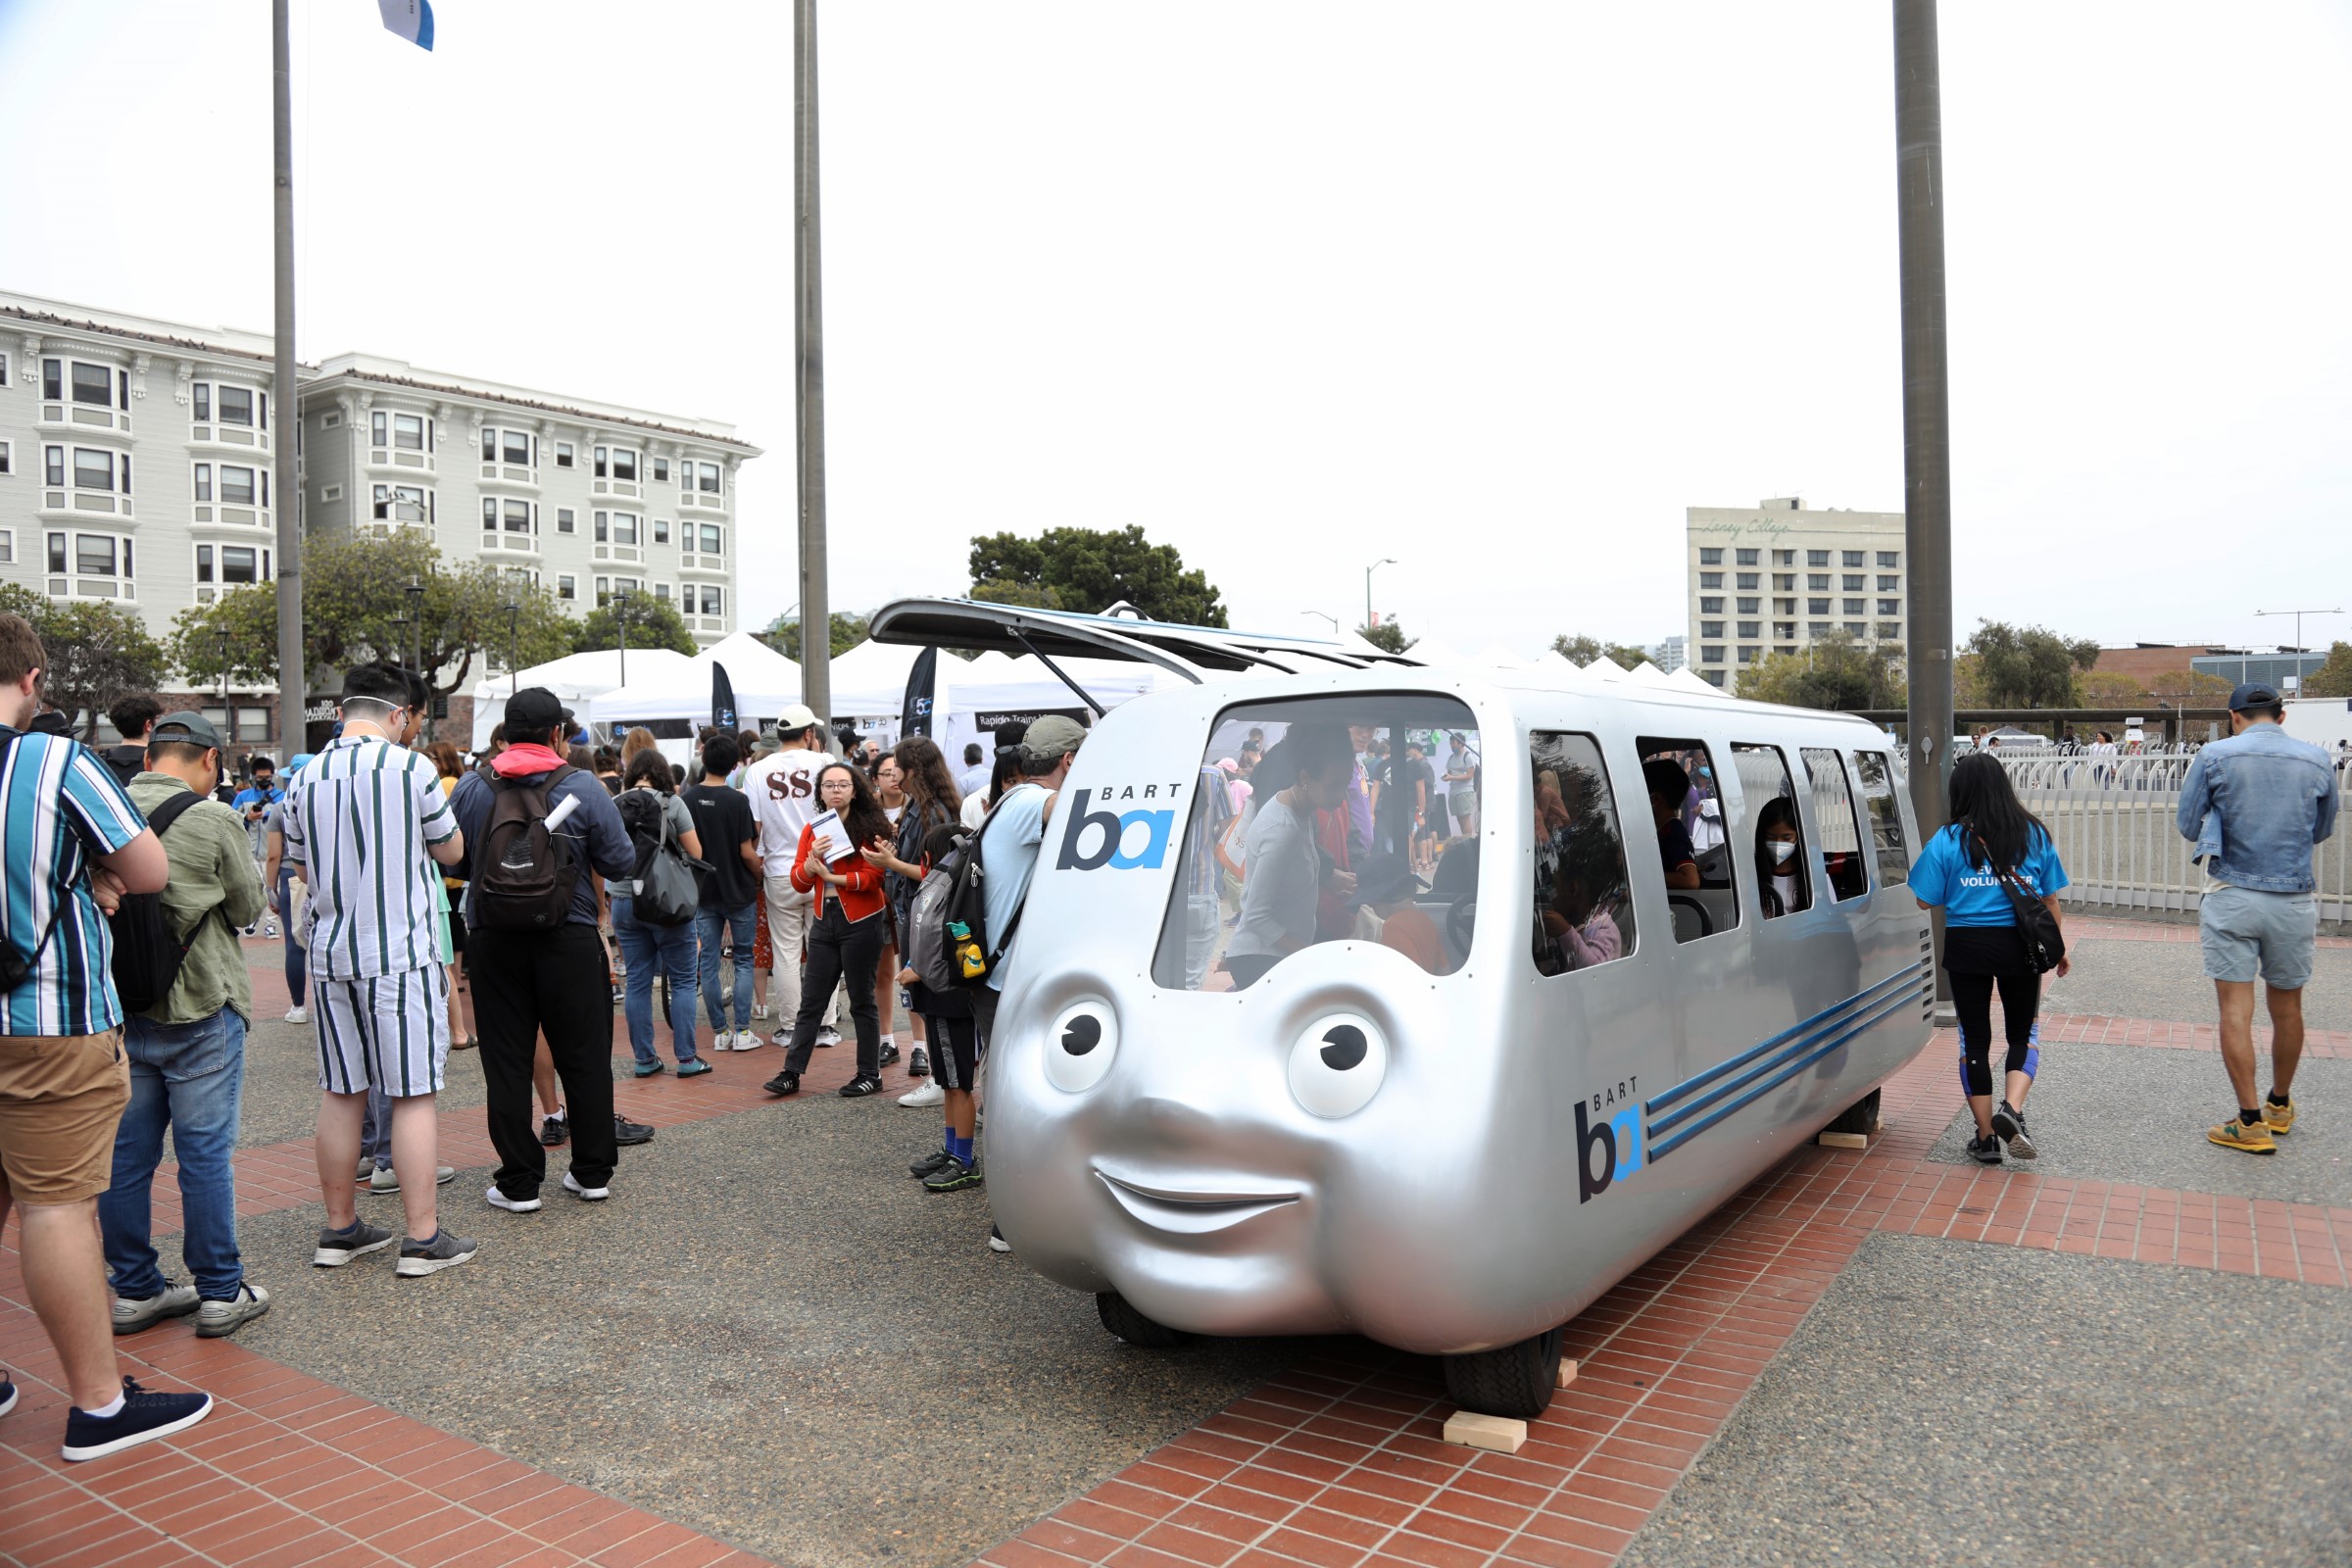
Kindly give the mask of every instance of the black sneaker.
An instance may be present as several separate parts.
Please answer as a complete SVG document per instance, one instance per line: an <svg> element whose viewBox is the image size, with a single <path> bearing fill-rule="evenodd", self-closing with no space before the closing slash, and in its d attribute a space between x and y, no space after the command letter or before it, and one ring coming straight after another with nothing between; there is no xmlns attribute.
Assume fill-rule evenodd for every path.
<svg viewBox="0 0 2352 1568"><path fill-rule="evenodd" d="M428 1243L410 1238L403 1241L395 1273L400 1277L421 1277L471 1260L478 1248L474 1241L456 1237L443 1226Z"/></svg>
<svg viewBox="0 0 2352 1568"><path fill-rule="evenodd" d="M789 1069L781 1071L763 1084L762 1088L772 1096L787 1097L798 1093L800 1088L800 1074Z"/></svg>
<svg viewBox="0 0 2352 1568"><path fill-rule="evenodd" d="M927 1077L930 1073L930 1066L926 1051L923 1047L919 1046L912 1049L906 1069L909 1077Z"/></svg>
<svg viewBox="0 0 2352 1568"><path fill-rule="evenodd" d="M976 1166L957 1159L952 1159L938 1172L922 1182L925 1191L937 1194L964 1190L982 1185L982 1178Z"/></svg>
<svg viewBox="0 0 2352 1568"><path fill-rule="evenodd" d="M1997 1166L2003 1163L2001 1140L1995 1133L1969 1140L1969 1152L1978 1163L1989 1166Z"/></svg>
<svg viewBox="0 0 2352 1568"><path fill-rule="evenodd" d="M165 1394L145 1392L133 1379L123 1378L123 1405L114 1415L100 1419L77 1407L70 1408L63 1451L64 1460L76 1462L92 1460L188 1429L202 1420L212 1410L212 1396L199 1393Z"/></svg>
<svg viewBox="0 0 2352 1568"><path fill-rule="evenodd" d="M557 1116L545 1116L539 1137L543 1146L551 1148L563 1146L569 1140L567 1118Z"/></svg>
<svg viewBox="0 0 2352 1568"><path fill-rule="evenodd" d="M919 1179L933 1176L953 1161L954 1157L942 1149L935 1151L923 1159L911 1163L908 1168L911 1176Z"/></svg>
<svg viewBox="0 0 2352 1568"><path fill-rule="evenodd" d="M11 1378L6 1373L0 1373L0 1416L4 1416L14 1409L19 1397L18 1391Z"/></svg>
<svg viewBox="0 0 2352 1568"><path fill-rule="evenodd" d="M878 1093L882 1087L880 1079L859 1074L838 1091L841 1098L863 1098Z"/></svg>
<svg viewBox="0 0 2352 1568"><path fill-rule="evenodd" d="M2009 1154L2022 1159L2034 1159L2037 1155L2037 1151L2030 1136L2023 1113L2003 1100L1992 1113L1991 1120L1995 1137L2006 1145Z"/></svg>
<svg viewBox="0 0 2352 1568"><path fill-rule="evenodd" d="M895 1042L888 1042L881 1045L878 1059L879 1065L886 1067L899 1061L901 1054L900 1049Z"/></svg>
<svg viewBox="0 0 2352 1568"><path fill-rule="evenodd" d="M613 1119L614 1142L618 1147L631 1147L649 1143L654 1138L656 1130L652 1125L632 1122L615 1111Z"/></svg>
<svg viewBox="0 0 2352 1568"><path fill-rule="evenodd" d="M361 1255L382 1250L392 1244L396 1237L392 1230L359 1221L348 1231L340 1232L322 1228L314 1256L314 1265L323 1267L341 1267Z"/></svg>

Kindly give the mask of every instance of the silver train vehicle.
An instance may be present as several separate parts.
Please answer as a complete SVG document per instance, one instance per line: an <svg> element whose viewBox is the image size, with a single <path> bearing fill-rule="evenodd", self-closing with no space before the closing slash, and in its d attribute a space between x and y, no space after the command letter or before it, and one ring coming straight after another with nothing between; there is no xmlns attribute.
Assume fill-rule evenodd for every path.
<svg viewBox="0 0 2352 1568"><path fill-rule="evenodd" d="M1139 1346L1172 1346L1187 1337L1350 1334L1444 1359L1449 1394L1463 1407L1524 1418L1550 1400L1564 1323L1777 1161L1829 1126L1867 1127L1882 1084L1928 1044L1934 995L1931 925L1904 883L1917 834L1886 735L1860 718L1746 703L1669 684L1422 667L1332 644L947 601L900 601L873 618L881 640L1148 661L1170 672L1162 687L1100 715L1054 805L1005 978L986 1073L989 1194L1001 1230L1029 1268L1096 1298L1107 1330Z"/></svg>

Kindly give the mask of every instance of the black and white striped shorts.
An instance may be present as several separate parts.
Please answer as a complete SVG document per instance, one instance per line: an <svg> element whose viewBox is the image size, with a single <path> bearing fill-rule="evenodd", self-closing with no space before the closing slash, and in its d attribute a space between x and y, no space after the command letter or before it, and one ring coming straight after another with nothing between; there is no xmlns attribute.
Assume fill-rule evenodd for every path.
<svg viewBox="0 0 2352 1568"><path fill-rule="evenodd" d="M341 980L313 977L320 1087L331 1094L363 1093L372 1085L394 1099L435 1093L443 1089L445 1061L450 1048L446 968L438 963L379 977Z"/></svg>

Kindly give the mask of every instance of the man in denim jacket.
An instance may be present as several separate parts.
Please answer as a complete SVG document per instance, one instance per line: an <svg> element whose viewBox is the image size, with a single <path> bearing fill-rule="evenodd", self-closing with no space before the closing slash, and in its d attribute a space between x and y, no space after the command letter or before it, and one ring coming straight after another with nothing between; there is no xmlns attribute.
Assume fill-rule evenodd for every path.
<svg viewBox="0 0 2352 1568"><path fill-rule="evenodd" d="M2289 1090L2305 1041L2301 992L2312 972L2317 930L2313 847L2331 833L2338 808L2337 784L2329 760L2321 748L2289 738L2279 724L2284 711L2278 692L2263 683L2238 685L2230 698L2232 736L2206 747L2195 759L2183 785L2176 823L2212 878L2201 901L2200 922L2205 970L2218 989L2222 1054L2240 1107L2235 1117L2208 1130L2211 1143L2266 1156L2276 1152L2275 1137L2290 1132L2296 1116ZM2266 1100L2258 1100L2252 1041L2253 983L2260 974L2274 1030L2274 1085Z"/></svg>

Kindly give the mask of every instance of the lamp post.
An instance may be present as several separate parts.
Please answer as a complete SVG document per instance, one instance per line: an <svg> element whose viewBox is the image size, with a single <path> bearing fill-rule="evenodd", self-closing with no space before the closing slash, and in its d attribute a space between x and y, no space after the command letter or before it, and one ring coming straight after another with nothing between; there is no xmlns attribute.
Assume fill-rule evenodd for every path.
<svg viewBox="0 0 2352 1568"><path fill-rule="evenodd" d="M2296 684L2297 695L2301 693L2302 655L2305 650L2301 632L2301 619L2306 614L2343 614L2341 607L2331 609L2318 609L2270 612L2260 610L2255 612L2258 617L2292 615L2295 619ZM2241 684L2244 679L2241 665Z"/></svg>
<svg viewBox="0 0 2352 1568"><path fill-rule="evenodd" d="M1372 576L1378 565L1384 564L1398 564L1395 558L1387 558L1366 566L1366 616L1364 624L1368 628L1374 624L1372 593Z"/></svg>
<svg viewBox="0 0 2352 1568"><path fill-rule="evenodd" d="M220 665L221 697L224 723L233 734L234 729L233 714L229 705L229 655L230 633L224 627L216 633ZM285 700L281 692L281 702Z"/></svg>
<svg viewBox="0 0 2352 1568"><path fill-rule="evenodd" d="M625 687L626 623L630 599L629 592L625 585L617 588L610 598L613 609L619 655L618 670L619 684Z"/></svg>
<svg viewBox="0 0 2352 1568"><path fill-rule="evenodd" d="M1337 636L1339 629L1339 618L1326 612L1310 610L1299 612L1304 615L1312 615L1326 620L1330 622L1334 636Z"/></svg>
<svg viewBox="0 0 2352 1568"><path fill-rule="evenodd" d="M519 669L518 653L518 619L521 607L518 602L511 600L501 608L509 620L510 644L511 698L518 688Z"/></svg>
<svg viewBox="0 0 2352 1568"><path fill-rule="evenodd" d="M425 590L418 577L413 576L405 592L409 606L409 612L414 640L414 653L412 666L421 670L421 652L422 636L421 602Z"/></svg>

